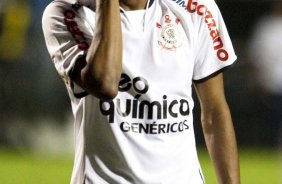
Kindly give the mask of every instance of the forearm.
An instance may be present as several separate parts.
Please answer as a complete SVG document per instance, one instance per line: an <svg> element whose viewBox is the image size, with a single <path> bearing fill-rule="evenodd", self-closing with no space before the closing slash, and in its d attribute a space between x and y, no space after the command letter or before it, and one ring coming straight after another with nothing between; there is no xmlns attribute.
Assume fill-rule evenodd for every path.
<svg viewBox="0 0 282 184"><path fill-rule="evenodd" d="M118 83L121 75L122 57L122 46L121 25L119 4L118 0L105 0L101 1L96 1L96 21L95 30L92 42L87 54L86 59L87 64L83 69L81 73L81 81L84 88L89 92L95 96L102 99L108 99L113 98L117 94L118 88Z"/></svg>
<svg viewBox="0 0 282 184"><path fill-rule="evenodd" d="M240 182L239 166L238 155L236 140L232 121L230 113L227 104L223 111L219 111L215 110L209 115L202 115L204 118L202 120L203 129L206 142L209 153L217 175L218 181L221 184L239 184Z"/></svg>

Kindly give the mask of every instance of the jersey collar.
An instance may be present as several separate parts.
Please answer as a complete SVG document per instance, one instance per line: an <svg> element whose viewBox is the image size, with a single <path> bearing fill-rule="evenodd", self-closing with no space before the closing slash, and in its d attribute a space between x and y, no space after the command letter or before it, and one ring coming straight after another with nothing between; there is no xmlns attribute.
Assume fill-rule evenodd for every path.
<svg viewBox="0 0 282 184"><path fill-rule="evenodd" d="M158 0L148 0L147 4L146 5L143 21L143 30L144 32L147 28L147 25L150 24L150 20L154 17L153 15L155 11L156 6L153 5L156 5ZM130 11L126 11L121 7L120 6L120 10L123 15L122 15L124 20L129 27L132 26L128 17L127 16L127 12L128 12ZM139 11L137 10L133 10L130 12L135 11Z"/></svg>

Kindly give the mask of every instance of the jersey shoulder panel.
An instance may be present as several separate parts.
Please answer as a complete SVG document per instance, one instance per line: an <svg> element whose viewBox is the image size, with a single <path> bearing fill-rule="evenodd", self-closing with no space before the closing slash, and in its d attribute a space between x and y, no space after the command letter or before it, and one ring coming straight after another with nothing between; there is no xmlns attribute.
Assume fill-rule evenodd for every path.
<svg viewBox="0 0 282 184"><path fill-rule="evenodd" d="M79 58L86 53L90 45L93 33L89 22L86 15L89 9L82 6L78 6L75 2L72 3L68 1L54 1L48 5L45 10L42 19L42 26L46 44L48 50L52 60L58 73L63 79L67 85L74 89L78 88L78 90L71 90L74 91L80 91L82 90L71 81L70 74L77 61L79 61ZM94 13L89 16L94 16Z"/></svg>
<svg viewBox="0 0 282 184"><path fill-rule="evenodd" d="M181 19L182 16L182 24L187 32L191 33L190 36L193 41L193 47L195 55L194 63L194 67L193 80L201 80L215 73L220 71L227 66L231 65L235 61L236 57L227 29L220 11L215 1L213 0L164 0L168 3L172 9L178 14Z"/></svg>
<svg viewBox="0 0 282 184"><path fill-rule="evenodd" d="M200 5L204 5L210 8L216 8L217 6L216 7L216 2L213 0L164 0L162 1L170 2L176 6L181 9L186 9L188 5L189 6L192 8L196 8Z"/></svg>
<svg viewBox="0 0 282 184"><path fill-rule="evenodd" d="M48 17L48 15L50 15L59 14L63 12L63 10L67 8L67 7L71 7L72 5L72 3L68 1L60 0L62 1L55 1L57 0L53 1L45 8L43 15L43 19Z"/></svg>
<svg viewBox="0 0 282 184"><path fill-rule="evenodd" d="M63 21L62 17L64 17L64 13L67 9L71 9L73 6L75 4L70 2L72 1L66 1L62 0L58 1L54 0L56 1L51 2L45 9L43 13L42 19L42 23L43 31L47 29L47 30L54 27L54 25L58 24L58 23Z"/></svg>

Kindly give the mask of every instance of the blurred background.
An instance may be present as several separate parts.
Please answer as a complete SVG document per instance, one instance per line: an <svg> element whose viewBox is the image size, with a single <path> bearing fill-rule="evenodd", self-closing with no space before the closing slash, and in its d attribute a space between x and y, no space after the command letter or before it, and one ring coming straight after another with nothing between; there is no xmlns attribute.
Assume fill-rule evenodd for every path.
<svg viewBox="0 0 282 184"><path fill-rule="evenodd" d="M47 162L45 158L57 157L48 161L51 165L57 165L61 160L64 170L60 168L58 172L65 172L65 178L61 181L54 168L53 183L68 183L72 168L73 144L73 121L69 99L64 84L56 72L46 48L41 27L41 19L44 9L52 0L0 0L0 165L9 165L20 157L28 160L22 163L22 167L15 164L10 173L22 172L28 163L33 163L35 158L36 165L43 164L41 170ZM269 169L276 179L267 184L282 184L282 179L278 177L282 174L281 160L282 140L282 76L282 0L217 0L217 4L221 10L238 57L237 63L225 73L226 94L232 113L240 151L242 158L242 175L247 178L241 179L247 183L253 184L247 177L267 177L265 171ZM195 128L198 144L203 153L203 158L206 158L203 137L199 120L199 108L195 108ZM4 173L9 174L6 168L0 166L0 183L17 183L11 177L5 178ZM30 173L26 172L26 178L18 183L32 183ZM260 166L266 170L254 171L254 175L250 174L251 170ZM248 162L255 158L259 158L256 163ZM264 183L262 179L255 184ZM37 173L42 178L43 176Z"/></svg>

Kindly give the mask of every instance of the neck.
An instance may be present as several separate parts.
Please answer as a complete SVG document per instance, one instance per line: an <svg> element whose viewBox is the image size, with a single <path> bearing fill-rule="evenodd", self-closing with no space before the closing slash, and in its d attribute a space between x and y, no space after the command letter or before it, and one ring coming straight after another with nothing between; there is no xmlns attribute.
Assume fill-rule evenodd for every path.
<svg viewBox="0 0 282 184"><path fill-rule="evenodd" d="M145 9L146 7L147 1L149 0L119 0L120 4L120 5L123 9L127 11L132 10L138 10Z"/></svg>

